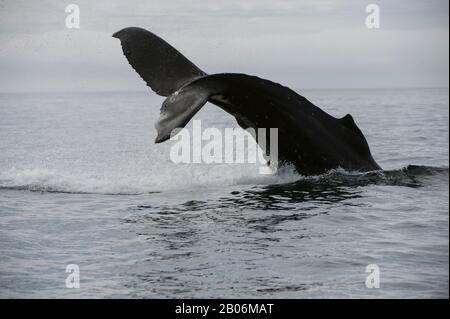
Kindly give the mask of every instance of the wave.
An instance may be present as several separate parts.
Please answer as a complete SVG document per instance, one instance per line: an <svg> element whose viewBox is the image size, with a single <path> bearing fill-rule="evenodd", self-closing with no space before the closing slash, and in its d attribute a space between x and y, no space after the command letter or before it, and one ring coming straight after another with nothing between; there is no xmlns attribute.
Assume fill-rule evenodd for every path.
<svg viewBox="0 0 450 319"><path fill-rule="evenodd" d="M29 169L13 169L0 173L0 190L20 190L36 192L74 193L83 194L95 194L128 195L146 194L195 187L218 187L238 185L255 185L273 189L316 187L354 187L372 185L390 185L395 186L418 187L424 186L430 178L440 178L448 182L448 167L438 167L410 165L401 169L395 170L367 172L351 172L340 169L330 171L322 175L306 177L297 174L292 167L280 168L276 175L261 175L243 170L224 171L223 167L215 170L185 170L183 174L173 174L177 176L164 175L157 178L150 176L95 176L87 174L72 174L55 170L37 168Z"/></svg>
<svg viewBox="0 0 450 319"><path fill-rule="evenodd" d="M142 185L133 185L132 181L121 180L123 181L112 180L80 174L70 174L61 172L57 170L41 169L37 167L32 169L12 169L6 172L0 173L0 189L19 190L24 190L36 192L76 193L83 194L93 193L106 194L139 194L142 190Z"/></svg>
<svg viewBox="0 0 450 319"><path fill-rule="evenodd" d="M181 166L168 169L163 169L140 174L135 172L121 172L99 174L77 173L53 169L35 168L20 169L14 168L4 172L0 172L0 190L22 190L36 192L44 192L90 194L121 195L133 195L154 193L192 188L207 187L216 187L236 185L264 185L293 182L300 177L293 169L289 167L279 170L279 174L273 175L259 175L256 169L252 171L244 168L226 166Z"/></svg>
<svg viewBox="0 0 450 319"><path fill-rule="evenodd" d="M417 187L426 186L428 178L437 177L448 180L449 167L438 167L414 165L409 165L403 168L395 170L383 170L367 172L351 172L343 170L334 170L322 175L305 178L297 181L292 184L312 183L316 185L338 186L355 187L359 186L376 185L401 186L410 187Z"/></svg>

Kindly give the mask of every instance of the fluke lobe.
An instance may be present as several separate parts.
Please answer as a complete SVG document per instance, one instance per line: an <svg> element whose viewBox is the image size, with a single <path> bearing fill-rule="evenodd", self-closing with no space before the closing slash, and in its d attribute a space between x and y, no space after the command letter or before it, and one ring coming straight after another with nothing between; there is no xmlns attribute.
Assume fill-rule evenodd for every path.
<svg viewBox="0 0 450 319"><path fill-rule="evenodd" d="M197 112L208 102L216 105L235 117L239 125L244 129L252 128L256 131L260 128L278 128L278 164L292 164L300 174L307 175L320 174L332 169L341 168L348 170L368 171L381 169L372 157L367 141L349 113L340 119L331 116L292 90L277 83L246 74L226 73L208 75L160 37L142 28L129 27L112 34L121 41L123 52L130 64L153 91L162 96L167 97L162 106L160 117L155 126L158 133L155 143L159 143L169 139L173 129L184 127Z"/></svg>

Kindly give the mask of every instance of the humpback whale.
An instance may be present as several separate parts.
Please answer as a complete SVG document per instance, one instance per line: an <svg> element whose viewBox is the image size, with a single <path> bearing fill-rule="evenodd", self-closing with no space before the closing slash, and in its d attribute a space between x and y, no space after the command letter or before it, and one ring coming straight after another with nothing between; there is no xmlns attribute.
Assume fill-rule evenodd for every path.
<svg viewBox="0 0 450 319"><path fill-rule="evenodd" d="M166 98L162 105L159 119L155 125L157 131L156 144L167 140L174 129L184 127L208 101L235 117L238 125L244 129L252 128L256 131L260 128L278 128L278 164L292 164L301 175L314 175L324 173L332 169L342 168L347 170L368 171L381 169L372 156L366 139L350 114L338 119L328 114L294 91L280 84L251 75L234 73L206 74L168 43L156 35L142 28L129 27L112 34L120 40L123 52L131 66L154 92Z"/></svg>

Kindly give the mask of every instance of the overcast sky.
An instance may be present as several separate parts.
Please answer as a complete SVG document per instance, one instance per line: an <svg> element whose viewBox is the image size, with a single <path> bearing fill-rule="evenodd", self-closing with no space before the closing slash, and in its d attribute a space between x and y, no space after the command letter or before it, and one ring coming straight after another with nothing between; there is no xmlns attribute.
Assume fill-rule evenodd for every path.
<svg viewBox="0 0 450 319"><path fill-rule="evenodd" d="M119 41L111 37L112 33L126 26L140 26L157 34L170 43L207 73L240 72L261 76L298 89L315 88L448 87L449 67L449 24L447 0L416 1L412 0L365 1L359 0L313 0L309 1L251 0L188 1L180 0L120 1L103 0L89 1L44 1L0 0L0 91L87 91L110 90L146 90L145 84L131 68L122 54ZM65 25L66 15L65 8L70 2L80 6L81 29L67 29ZM366 6L371 3L380 5L380 29L366 29Z"/></svg>

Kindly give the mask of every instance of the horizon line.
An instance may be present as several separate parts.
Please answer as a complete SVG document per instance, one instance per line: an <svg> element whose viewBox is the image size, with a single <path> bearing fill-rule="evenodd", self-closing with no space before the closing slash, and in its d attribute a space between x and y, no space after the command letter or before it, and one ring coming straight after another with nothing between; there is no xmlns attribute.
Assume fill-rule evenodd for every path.
<svg viewBox="0 0 450 319"><path fill-rule="evenodd" d="M74 91L66 90L40 90L8 91L4 91L0 90L0 94L16 94L39 93L136 93L153 92L149 87L148 90L84 90L72 90ZM294 91L311 90L397 90L401 89L405 90L422 89L449 89L449 86L426 86L422 87L326 87L322 88L318 87L302 88L295 88Z"/></svg>

